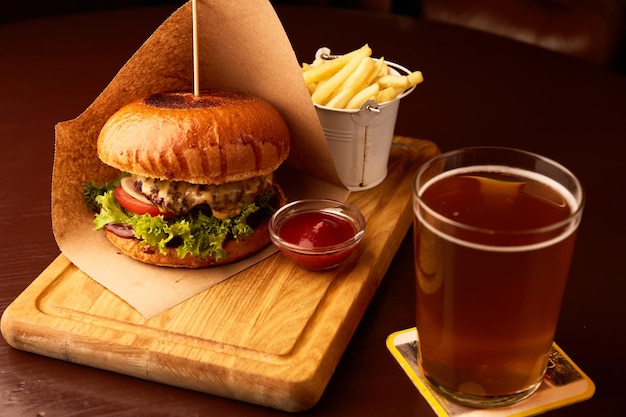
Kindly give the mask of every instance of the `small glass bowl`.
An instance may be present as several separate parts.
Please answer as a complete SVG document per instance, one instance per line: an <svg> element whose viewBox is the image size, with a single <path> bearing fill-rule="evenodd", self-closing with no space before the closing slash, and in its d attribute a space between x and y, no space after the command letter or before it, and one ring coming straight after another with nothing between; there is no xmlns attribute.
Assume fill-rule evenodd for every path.
<svg viewBox="0 0 626 417"><path fill-rule="evenodd" d="M275 246L286 256L305 269L314 270L325 270L339 266L360 244L364 235L366 222L361 212L353 206L344 202L327 199L306 199L292 202L287 204L274 213L269 224L270 237Z"/></svg>

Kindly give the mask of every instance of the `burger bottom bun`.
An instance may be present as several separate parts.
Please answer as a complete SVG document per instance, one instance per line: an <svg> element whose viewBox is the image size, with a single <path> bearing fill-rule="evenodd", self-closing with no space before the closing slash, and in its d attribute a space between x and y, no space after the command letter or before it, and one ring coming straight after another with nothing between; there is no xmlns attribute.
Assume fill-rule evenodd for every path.
<svg viewBox="0 0 626 417"><path fill-rule="evenodd" d="M168 250L164 253L151 249L148 245L143 245L139 239L121 237L104 228L105 237L122 253L144 263L160 266L190 268L196 268L221 265L234 262L245 258L261 250L271 242L269 235L269 223L270 217L268 216L261 221L255 228L253 233L245 239L237 240L231 238L226 240L223 245L226 255L223 259L214 259L208 256L203 259L188 254L182 258L178 257L175 247ZM275 183L277 207L286 204L286 199L281 188Z"/></svg>

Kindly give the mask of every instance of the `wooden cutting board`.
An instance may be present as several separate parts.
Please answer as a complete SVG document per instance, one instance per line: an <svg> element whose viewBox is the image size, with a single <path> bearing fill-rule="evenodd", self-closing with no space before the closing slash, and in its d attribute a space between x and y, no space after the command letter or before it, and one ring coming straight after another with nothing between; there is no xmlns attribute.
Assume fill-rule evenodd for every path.
<svg viewBox="0 0 626 417"><path fill-rule="evenodd" d="M338 269L322 272L311 272L298 268L279 253L171 309L147 320L126 303L83 273L61 255L6 309L2 317L1 330L8 343L17 349L193 390L289 411L303 411L313 406L319 399L370 301L412 222L411 188L413 176L420 165L440 151L432 142L396 136L390 157L388 176L382 184L370 190L352 193L348 200L362 211L367 220L365 238L359 249Z"/></svg>

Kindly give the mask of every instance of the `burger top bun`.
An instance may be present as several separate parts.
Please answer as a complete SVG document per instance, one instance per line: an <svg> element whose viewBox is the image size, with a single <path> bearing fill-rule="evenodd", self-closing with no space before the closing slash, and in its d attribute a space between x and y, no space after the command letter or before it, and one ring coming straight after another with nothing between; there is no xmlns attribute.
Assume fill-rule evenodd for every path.
<svg viewBox="0 0 626 417"><path fill-rule="evenodd" d="M285 121L274 107L262 99L238 93L219 90L205 90L196 96L190 92L175 92L157 93L130 103L121 108L106 122L99 135L97 143L97 152L103 162L122 171L153 178L199 184L220 184L243 180L271 173L288 157L290 143L289 132Z"/></svg>

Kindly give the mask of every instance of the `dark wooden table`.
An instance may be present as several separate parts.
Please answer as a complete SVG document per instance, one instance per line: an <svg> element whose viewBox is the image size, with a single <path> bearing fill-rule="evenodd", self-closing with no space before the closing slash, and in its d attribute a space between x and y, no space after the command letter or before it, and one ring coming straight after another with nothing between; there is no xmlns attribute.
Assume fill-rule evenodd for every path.
<svg viewBox="0 0 626 417"><path fill-rule="evenodd" d="M309 61L318 46L327 45L337 52L348 51L368 42L375 52L413 69L421 69L427 81L401 104L396 133L431 140L445 150L469 145L494 144L519 147L553 157L579 175L587 191L587 205L555 341L595 382L598 390L592 399L548 413L555 416L613 416L623 411L622 378L626 371L623 359L626 312L626 280L624 256L626 228L623 220L624 154L619 150L626 139L626 78L573 59L497 37L413 18L344 10L284 7L277 9L300 60ZM0 312L4 310L60 252L51 233L50 190L55 123L77 117L94 99L131 55L174 9L159 7L34 20L0 26L0 176L2 180L0 199ZM0 338L0 416L87 416L110 415L192 416L211 415L273 416L287 413L162 385L14 350ZM306 415L343 416L432 416L433 412L388 352L384 342L390 333L414 326L412 241L409 234L403 243L321 399Z"/></svg>

